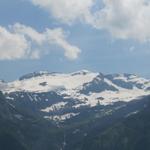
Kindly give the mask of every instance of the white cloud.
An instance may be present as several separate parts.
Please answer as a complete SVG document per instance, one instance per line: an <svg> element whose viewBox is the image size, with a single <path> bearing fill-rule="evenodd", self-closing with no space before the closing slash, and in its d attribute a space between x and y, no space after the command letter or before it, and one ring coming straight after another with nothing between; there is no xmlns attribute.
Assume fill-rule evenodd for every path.
<svg viewBox="0 0 150 150"><path fill-rule="evenodd" d="M77 59L81 51L79 48L67 42L66 37L67 34L60 28L52 29L47 29L43 32L41 32L41 33L30 27L18 23L12 26L9 26L9 28L5 28L0 26L0 60L4 60L23 59L25 58L36 59L40 58L43 55L49 53L50 49L50 46L54 44L58 46L63 50L64 50L64 54L68 59L72 60Z"/></svg>
<svg viewBox="0 0 150 150"><path fill-rule="evenodd" d="M59 20L61 20L63 22L70 24L76 20L82 20L89 16L90 14L90 12L89 11L93 4L94 0L30 0L34 5L39 6L39 7L44 9L51 14L56 18Z"/></svg>
<svg viewBox="0 0 150 150"><path fill-rule="evenodd" d="M104 0L104 8L95 14L95 15L97 19L95 22L95 26L98 28L105 29L108 31L115 37L123 39L126 39L130 38L138 40L143 42L144 41L149 41L150 37L150 29L149 31L150 23L150 2L147 0Z"/></svg>
<svg viewBox="0 0 150 150"><path fill-rule="evenodd" d="M81 50L77 47L69 44L65 39L66 39L66 35L65 35L63 30L60 28L58 28L53 30L47 29L46 33L46 37L49 42L50 43L58 45L64 49L65 53L64 53L67 58L72 59L77 59L79 54L80 54Z"/></svg>
<svg viewBox="0 0 150 150"><path fill-rule="evenodd" d="M24 36L16 33L12 33L10 32L6 29L2 27L0 27L0 58L1 60L6 59L18 59L23 57L27 55L28 55L28 50L30 46L30 45L27 41Z"/></svg>
<svg viewBox="0 0 150 150"><path fill-rule="evenodd" d="M135 39L141 41L149 41L150 37L150 32L149 28L150 24L150 1L148 0L30 0L33 4L42 8L49 12L52 16L61 21L65 23L70 24L78 20L90 25L98 29L109 31L114 37L124 39ZM102 3L104 4L100 6L101 2Z"/></svg>

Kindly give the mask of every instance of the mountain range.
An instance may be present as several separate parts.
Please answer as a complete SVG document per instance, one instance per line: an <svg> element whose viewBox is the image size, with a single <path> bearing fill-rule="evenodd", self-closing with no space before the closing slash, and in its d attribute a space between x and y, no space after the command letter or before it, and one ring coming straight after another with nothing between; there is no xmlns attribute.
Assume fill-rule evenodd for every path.
<svg viewBox="0 0 150 150"><path fill-rule="evenodd" d="M149 123L148 116L145 116L149 109L150 80L138 76L134 74L107 74L91 72L86 70L82 70L80 71L66 74L53 72L51 73L44 71L36 72L25 75L14 81L8 82L0 81L0 91L2 91L0 98L0 121L1 123L0 138L5 140L0 143L0 149L7 150L11 150L6 143L10 140L15 150L19 149L20 150L50 150L48 149L57 150L131 150L137 150L136 143L130 145L130 142L134 142L133 137L135 136L133 127L134 121L131 121L136 117ZM145 127L142 123L139 127L139 131L143 131ZM127 130L126 123L129 120L128 126L131 127L131 133ZM119 138L121 138L120 144L116 143ZM141 140L139 134L136 141ZM136 124L140 124L140 120L137 120ZM149 145L144 150L148 150L150 144L146 144ZM149 128L148 124L145 128ZM125 146L127 142L129 146ZM126 136L126 131L129 132ZM144 118L141 117L142 114Z"/></svg>

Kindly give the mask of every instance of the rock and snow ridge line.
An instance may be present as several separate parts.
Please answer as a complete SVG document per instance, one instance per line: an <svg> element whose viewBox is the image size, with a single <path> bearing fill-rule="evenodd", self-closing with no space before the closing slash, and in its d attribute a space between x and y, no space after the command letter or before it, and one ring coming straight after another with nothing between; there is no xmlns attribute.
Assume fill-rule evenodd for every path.
<svg viewBox="0 0 150 150"><path fill-rule="evenodd" d="M58 91L82 90L83 86L86 84L92 84L92 82L98 82L94 84L96 84L102 80L109 85L110 85L119 90L123 88L127 89L126 88L121 86L116 82L120 82L120 84L130 84L129 86L139 86L138 89L144 89L144 90L149 87L150 87L150 81L132 74L119 74L105 75L101 73L95 73L85 70L81 70L83 71L80 71L68 74L58 73L49 73L45 71L36 72L26 75L15 81L6 83L1 82L0 86L2 90L9 93L10 92L20 91L35 92L40 93L38 92Z"/></svg>
<svg viewBox="0 0 150 150"><path fill-rule="evenodd" d="M36 72L26 75L15 81L6 83L1 81L0 86L1 90L9 93L19 91L40 93L41 92L57 91L58 92L66 92L67 90L68 94L70 94L76 92L76 93L80 91L80 92L86 88L88 88L93 85L96 86L101 86L102 90L102 91L109 90L111 91L112 87L118 91L126 89L139 89L144 90L149 89L150 85L150 80L145 79L137 76L133 74L113 74L105 75L101 73L95 73L85 70L81 70L83 71L80 71L68 74L58 73L49 73L45 71ZM96 91L90 91L89 92L93 93ZM92 90L91 88L88 90Z"/></svg>

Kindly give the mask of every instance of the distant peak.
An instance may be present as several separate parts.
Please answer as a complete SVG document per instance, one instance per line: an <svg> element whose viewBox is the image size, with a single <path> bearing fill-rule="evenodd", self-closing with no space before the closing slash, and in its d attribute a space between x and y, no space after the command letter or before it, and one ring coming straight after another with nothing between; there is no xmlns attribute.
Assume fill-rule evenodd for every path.
<svg viewBox="0 0 150 150"><path fill-rule="evenodd" d="M82 70L75 72L71 73L72 76L79 75L85 75L92 72L89 71L87 70Z"/></svg>
<svg viewBox="0 0 150 150"><path fill-rule="evenodd" d="M5 81L0 79L0 83L5 83Z"/></svg>
<svg viewBox="0 0 150 150"><path fill-rule="evenodd" d="M138 75L134 74L126 73L122 73L118 74L120 73L117 73L113 74L108 74L105 76L118 77L129 77L127 78L132 77L138 77Z"/></svg>
<svg viewBox="0 0 150 150"><path fill-rule="evenodd" d="M23 80L28 79L35 77L37 77L45 75L49 75L50 74L46 71L37 71L39 72L35 72L27 74L19 78L19 80Z"/></svg>

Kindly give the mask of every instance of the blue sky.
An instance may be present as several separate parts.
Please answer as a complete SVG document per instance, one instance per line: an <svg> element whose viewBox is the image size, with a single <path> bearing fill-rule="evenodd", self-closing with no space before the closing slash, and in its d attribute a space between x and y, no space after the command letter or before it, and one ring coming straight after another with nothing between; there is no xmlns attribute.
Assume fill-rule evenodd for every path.
<svg viewBox="0 0 150 150"><path fill-rule="evenodd" d="M0 0L0 42L0 55L0 78L6 80L13 80L24 74L35 71L46 70L53 72L70 72L85 69L98 72L109 73L134 73L150 78L150 73L149 69L150 63L150 45L149 16L144 15L150 13L150 4L144 0L132 0L137 4L132 4L127 0L116 0L104 2L103 0L75 0L62 0L61 5L59 0L12 0L14 1L6 0ZM117 3L125 3L127 8L122 8L120 9ZM131 7L136 11L129 14L124 13L130 10ZM139 15L134 15L138 9ZM76 10L73 5L76 5ZM146 18L141 17L142 15Z"/></svg>

